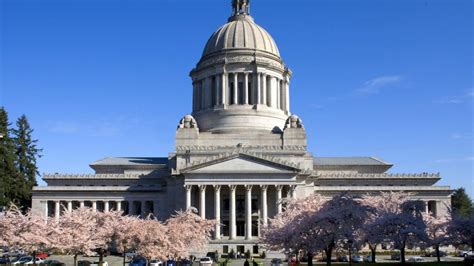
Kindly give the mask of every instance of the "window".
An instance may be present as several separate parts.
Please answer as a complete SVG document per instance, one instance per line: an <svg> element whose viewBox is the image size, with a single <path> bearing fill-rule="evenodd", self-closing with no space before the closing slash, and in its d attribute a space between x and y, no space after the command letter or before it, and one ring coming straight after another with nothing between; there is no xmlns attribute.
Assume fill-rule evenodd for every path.
<svg viewBox="0 0 474 266"><path fill-rule="evenodd" d="M255 254L258 254L259 252L259 250L258 245L254 245L253 248L253 252L251 253Z"/></svg>
<svg viewBox="0 0 474 266"><path fill-rule="evenodd" d="M244 97L243 92L244 94L243 82L238 82L238 104L243 104L244 102Z"/></svg>
<svg viewBox="0 0 474 266"><path fill-rule="evenodd" d="M247 93L247 102L250 104L254 104L252 100L252 83L249 79Z"/></svg>
<svg viewBox="0 0 474 266"><path fill-rule="evenodd" d="M228 103L231 104L235 104L234 101L234 89L233 91L234 83L231 81L229 81L229 91L228 96L229 94Z"/></svg>

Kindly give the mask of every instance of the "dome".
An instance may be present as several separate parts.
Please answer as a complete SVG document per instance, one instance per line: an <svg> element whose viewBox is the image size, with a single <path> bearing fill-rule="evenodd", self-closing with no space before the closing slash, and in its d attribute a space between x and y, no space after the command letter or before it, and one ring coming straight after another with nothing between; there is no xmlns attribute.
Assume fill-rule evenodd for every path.
<svg viewBox="0 0 474 266"><path fill-rule="evenodd" d="M250 15L239 15L230 18L228 23L219 28L209 39L206 45L203 53L203 57L212 53L230 49L245 49L256 50L270 53L278 57L280 57L279 51L274 40L267 31L255 23Z"/></svg>

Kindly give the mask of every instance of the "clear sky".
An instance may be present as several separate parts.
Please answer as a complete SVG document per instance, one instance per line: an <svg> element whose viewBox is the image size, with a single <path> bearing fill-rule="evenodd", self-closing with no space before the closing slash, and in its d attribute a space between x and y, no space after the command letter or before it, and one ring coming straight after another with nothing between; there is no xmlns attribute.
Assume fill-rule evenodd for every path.
<svg viewBox="0 0 474 266"><path fill-rule="evenodd" d="M251 0L251 12L257 23L267 29L277 42L284 61L294 72L291 84L291 111L302 118L308 133L308 148L317 156L376 156L395 164L390 172L441 172L443 178L439 185L464 186L474 197L473 110L473 2L469 0L399 0L395 1L373 0L356 1L350 0ZM219 26L225 23L231 11L230 0L170 0L166 1L124 0L1 0L1 39L0 104L6 107L12 121L24 113L30 120L44 155L39 161L40 172L91 173L88 163L109 156L166 156L173 151L175 130L180 118L191 111L191 81L188 75L199 59L206 41Z"/></svg>

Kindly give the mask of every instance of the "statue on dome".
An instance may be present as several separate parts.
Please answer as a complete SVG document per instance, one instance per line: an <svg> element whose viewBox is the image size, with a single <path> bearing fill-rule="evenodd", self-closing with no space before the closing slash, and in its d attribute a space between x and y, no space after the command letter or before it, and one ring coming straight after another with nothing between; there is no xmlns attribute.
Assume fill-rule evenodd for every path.
<svg viewBox="0 0 474 266"><path fill-rule="evenodd" d="M180 121L178 128L196 128L197 130L197 123L195 119L195 118L190 115L185 115Z"/></svg>
<svg viewBox="0 0 474 266"><path fill-rule="evenodd" d="M288 117L285 124L284 129L291 128L304 128L302 120L297 116L296 115L292 115Z"/></svg>
<svg viewBox="0 0 474 266"><path fill-rule="evenodd" d="M232 3L233 11L233 15L235 15L244 14L249 15L249 10L250 0L233 0Z"/></svg>

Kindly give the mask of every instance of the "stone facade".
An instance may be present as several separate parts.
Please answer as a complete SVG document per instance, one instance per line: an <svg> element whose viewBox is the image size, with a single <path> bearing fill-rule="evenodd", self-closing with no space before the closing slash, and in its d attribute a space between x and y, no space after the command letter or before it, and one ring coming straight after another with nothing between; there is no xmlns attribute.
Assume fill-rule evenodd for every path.
<svg viewBox="0 0 474 266"><path fill-rule="evenodd" d="M176 132L175 150L166 157L147 158L143 157L107 158L90 164L95 174L87 175L45 174L42 178L48 183L47 187L35 187L33 191L33 209L49 216L59 216L61 212L82 206L88 206L104 211L118 208L128 214L145 216L151 214L160 219L166 219L176 211L195 206L202 217L218 220L222 224L216 227L214 238L208 249L225 253L231 250L260 252L258 242L261 226L266 224L270 218L283 210L282 199L289 197L301 198L316 192L329 197L342 192L358 195L383 191L404 191L412 193L412 198L426 201L426 210L438 214L445 212L452 190L448 187L434 185L440 178L440 174L392 174L386 173L393 165L374 157L314 157L307 149L306 132L302 120L290 112L290 86L291 71L285 66L274 41L266 31L255 23L248 11L248 0L233 1L233 13L228 22L213 34L206 45L202 58L191 72L193 87L193 110L191 115L186 115L179 121Z"/></svg>

